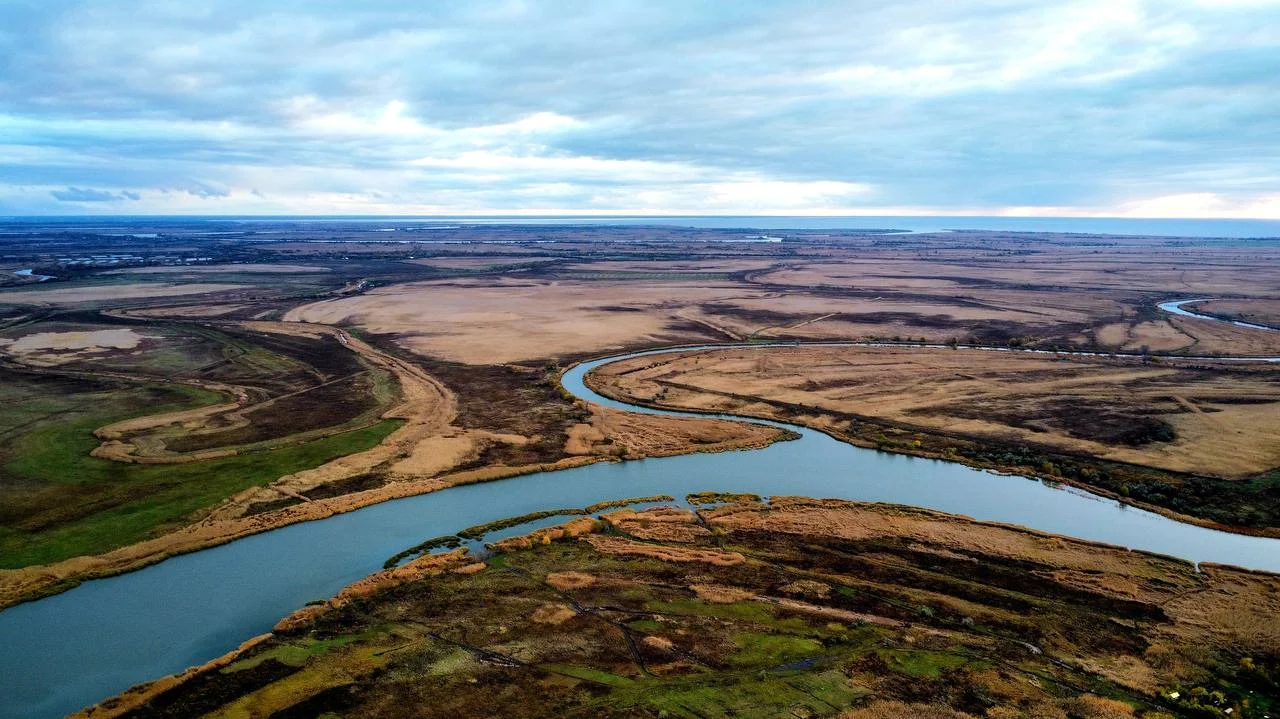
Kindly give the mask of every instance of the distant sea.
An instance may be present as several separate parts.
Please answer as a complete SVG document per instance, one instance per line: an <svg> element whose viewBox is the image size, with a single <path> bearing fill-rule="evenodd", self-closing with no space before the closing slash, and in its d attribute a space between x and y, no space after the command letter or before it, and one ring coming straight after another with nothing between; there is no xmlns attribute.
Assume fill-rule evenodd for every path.
<svg viewBox="0 0 1280 719"><path fill-rule="evenodd" d="M82 224L87 223L116 226L134 224L161 225L169 222L254 223L270 222L375 224L383 231L393 231L399 226L420 226L425 223L462 224L568 225L656 225L711 228L774 230L799 229L877 229L919 233L955 230L980 230L1217 238L1261 238L1280 239L1280 220L1157 219L1108 218L939 216L503 216L310 216L120 216L0 217L0 223Z"/></svg>

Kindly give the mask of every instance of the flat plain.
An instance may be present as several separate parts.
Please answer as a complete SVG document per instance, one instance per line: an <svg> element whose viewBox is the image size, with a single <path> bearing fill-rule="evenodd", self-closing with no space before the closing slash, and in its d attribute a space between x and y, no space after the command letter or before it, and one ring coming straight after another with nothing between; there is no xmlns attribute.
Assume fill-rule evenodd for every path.
<svg viewBox="0 0 1280 719"><path fill-rule="evenodd" d="M28 223L6 236L0 286L0 400L13 409L0 418L0 608L262 531L457 485L607 461L757 448L789 436L772 427L720 420L646 416L591 406L562 390L560 373L582 359L680 345L785 345L688 351L603 365L587 378L597 391L633 402L776 419L817 428L853 444L1063 482L1188 521L1236 532L1280 535L1280 365L1246 360L1280 356L1280 333L1162 312L1160 301L1209 298L1193 310L1274 326L1280 297L1280 247L1268 241L981 232L897 235L871 230L780 230L761 243L751 231L650 226L600 227L493 225L397 228L394 242L366 223L166 221L107 235ZM91 716L396 715L428 692L447 716L882 716L993 717L1263 716L1274 707L1279 656L1274 576L1190 565L911 509L728 497L674 509L595 520L476 554L428 554L378 576L300 616L232 658L104 703Z"/></svg>

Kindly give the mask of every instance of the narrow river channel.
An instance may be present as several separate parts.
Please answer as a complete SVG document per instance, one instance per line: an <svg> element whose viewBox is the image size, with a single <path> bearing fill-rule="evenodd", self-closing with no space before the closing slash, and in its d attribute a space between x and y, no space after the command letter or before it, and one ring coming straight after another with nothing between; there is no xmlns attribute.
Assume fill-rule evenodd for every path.
<svg viewBox="0 0 1280 719"><path fill-rule="evenodd" d="M1234 320L1229 320L1209 315L1198 313L1184 307L1188 305L1212 301L1209 297L1202 299L1188 299L1165 302L1158 305L1160 309L1172 314L1206 320L1221 322L1227 322L1233 325L1244 328L1267 331L1278 331L1275 327Z"/></svg>
<svg viewBox="0 0 1280 719"><path fill-rule="evenodd" d="M1077 490L1019 477L1001 476L958 464L863 450L807 428L791 427L802 437L758 450L606 463L455 488L380 504L325 519L293 525L159 563L128 574L88 582L68 592L0 611L0 717L55 717L74 711L140 683L182 670L225 653L249 637L268 631L278 619L310 600L327 598L351 582L381 568L386 558L425 539L456 532L465 527L538 511L655 494L684 495L702 491L748 492L764 495L798 495L913 505L1179 557L1194 562L1217 562L1280 572L1280 540L1237 535L1186 524ZM565 372L563 385L575 395L606 406L647 413L682 414L629 406L597 395L582 384L585 372L619 357L585 363ZM529 531L527 525L491 535L490 539Z"/></svg>

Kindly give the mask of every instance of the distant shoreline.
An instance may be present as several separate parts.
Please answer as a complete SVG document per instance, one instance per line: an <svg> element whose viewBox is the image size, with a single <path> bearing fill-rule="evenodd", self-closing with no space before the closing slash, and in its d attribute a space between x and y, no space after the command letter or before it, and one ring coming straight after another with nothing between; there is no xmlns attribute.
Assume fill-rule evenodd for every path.
<svg viewBox="0 0 1280 719"><path fill-rule="evenodd" d="M481 225L659 225L714 229L775 230L855 229L878 233L923 233L949 231L983 231L1183 238L1260 239L1280 239L1280 219L1193 219L1088 217L927 216L853 215L839 216L773 215L474 215L450 214L433 216L423 215L77 215L0 217L0 224L73 224L86 221L125 224L185 222L266 223L290 222L309 223L415 223L455 223Z"/></svg>

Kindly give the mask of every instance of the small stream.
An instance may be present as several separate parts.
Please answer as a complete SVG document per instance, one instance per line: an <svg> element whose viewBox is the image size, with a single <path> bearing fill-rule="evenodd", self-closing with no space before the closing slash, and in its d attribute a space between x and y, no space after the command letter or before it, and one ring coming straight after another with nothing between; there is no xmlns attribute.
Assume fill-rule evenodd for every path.
<svg viewBox="0 0 1280 719"><path fill-rule="evenodd" d="M799 440L777 443L765 449L600 464L459 487L378 504L328 518L289 526L165 561L131 573L87 582L68 592L0 611L0 718L56 717L72 712L137 684L197 665L233 649L245 639L267 631L282 617L310 600L329 598L344 586L379 569L389 556L431 537L455 533L462 528L547 509L581 507L604 501L661 494L681 497L699 491L747 492L763 495L799 495L912 505L1203 562L1217 562L1280 572L1280 540L1227 533L1186 524L1069 487L986 472L955 463L883 453L846 444L814 430L765 421L800 433ZM584 386L583 374L604 363L670 349L586 362L564 373L563 384L573 394L605 406L639 412L680 416L686 414L636 407L601 397ZM528 525L491 534L489 540L527 532Z"/></svg>

